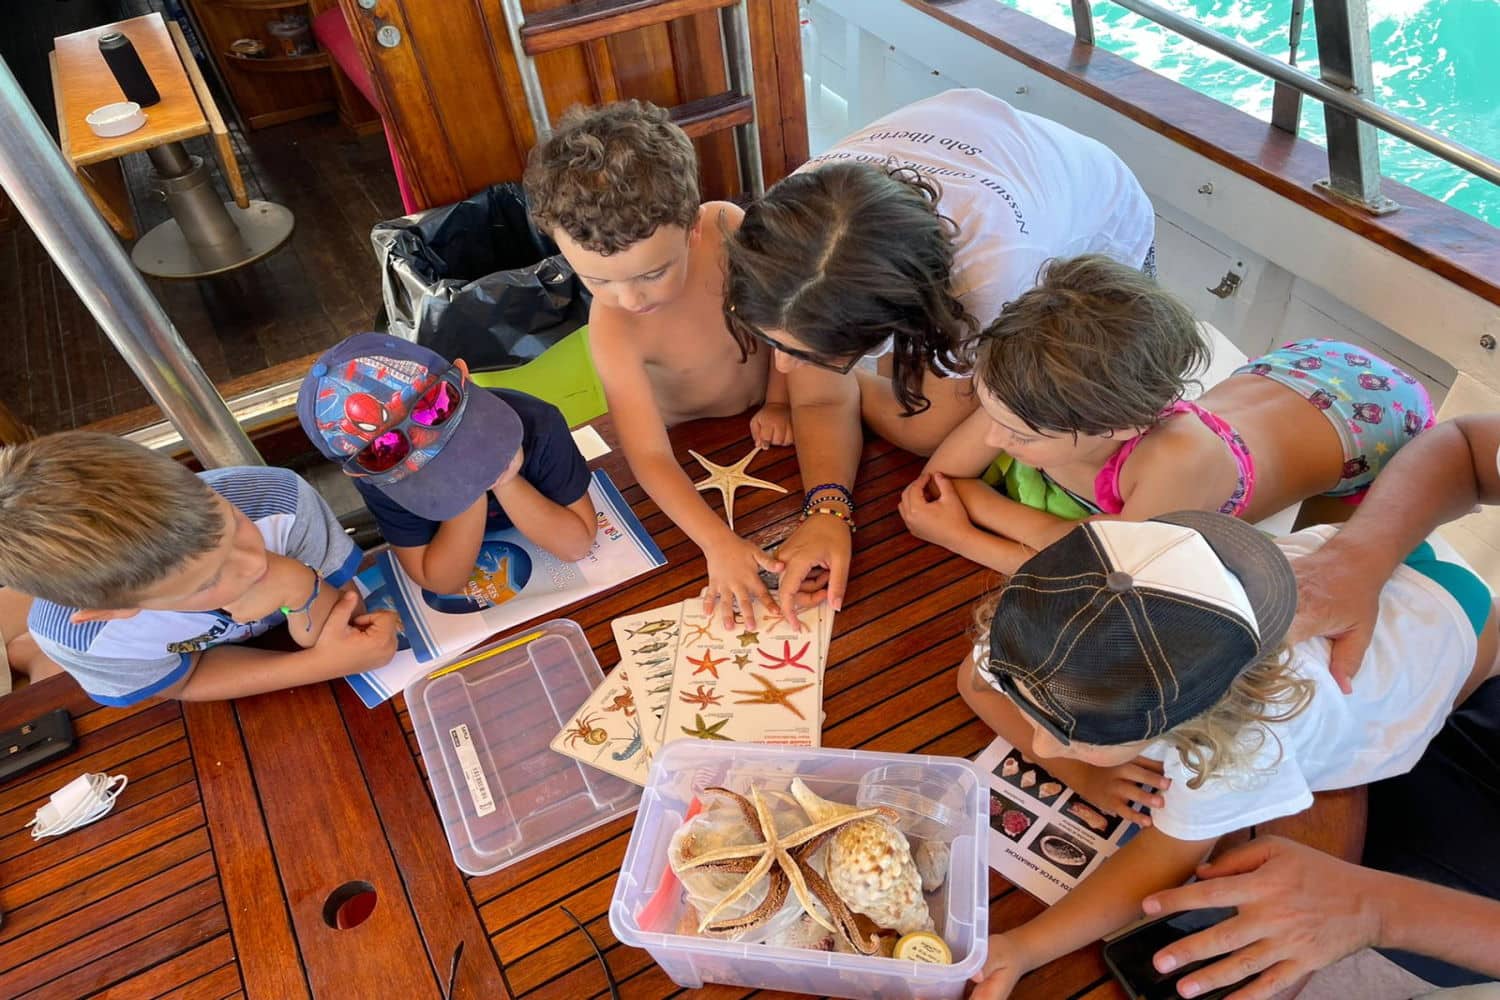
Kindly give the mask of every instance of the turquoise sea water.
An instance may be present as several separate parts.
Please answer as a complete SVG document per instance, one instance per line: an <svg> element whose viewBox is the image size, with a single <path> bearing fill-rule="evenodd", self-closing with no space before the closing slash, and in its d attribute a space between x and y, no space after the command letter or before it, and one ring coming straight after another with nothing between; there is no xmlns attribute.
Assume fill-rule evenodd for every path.
<svg viewBox="0 0 1500 1000"><path fill-rule="evenodd" d="M1368 0L1372 61L1378 92L1371 97L1378 103L1492 158L1500 157L1500 0ZM1274 92L1270 81L1105 0L1094 0L1096 42L1109 50L1268 121ZM1395 138L1381 136L1381 170L1390 177L1500 227L1500 189ZM1287 58L1290 0L1155 0L1159 4L1278 59ZM1003 0L1057 27L1073 30L1067 0ZM1298 66L1316 75L1317 57L1313 10L1316 0L1308 0L1298 58ZM1321 145L1325 141L1322 105L1304 98L1300 135Z"/></svg>

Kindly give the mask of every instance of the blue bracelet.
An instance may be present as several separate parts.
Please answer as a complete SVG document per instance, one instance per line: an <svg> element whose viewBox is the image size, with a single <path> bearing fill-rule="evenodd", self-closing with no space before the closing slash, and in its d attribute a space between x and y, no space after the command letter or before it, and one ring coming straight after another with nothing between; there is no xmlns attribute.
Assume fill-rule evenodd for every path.
<svg viewBox="0 0 1500 1000"><path fill-rule="evenodd" d="M825 483L815 487L806 493L803 507L804 513L814 505L817 495L824 492L836 492L842 500L852 511L854 507L852 492L846 487L837 483Z"/></svg>
<svg viewBox="0 0 1500 1000"><path fill-rule="evenodd" d="M279 609L285 616L289 617L294 614L306 614L310 609L319 596L321 588L321 578L318 572L310 566L306 566L314 576L314 585L310 596L302 606L297 608L292 608L288 606L283 606ZM305 626L306 631L311 631L311 621L309 616Z"/></svg>

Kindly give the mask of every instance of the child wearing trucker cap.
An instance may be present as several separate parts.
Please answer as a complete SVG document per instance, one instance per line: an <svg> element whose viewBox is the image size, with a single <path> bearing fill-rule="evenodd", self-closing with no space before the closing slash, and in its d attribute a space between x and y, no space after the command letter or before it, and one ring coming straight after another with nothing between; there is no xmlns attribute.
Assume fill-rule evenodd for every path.
<svg viewBox="0 0 1500 1000"><path fill-rule="evenodd" d="M1430 542L1419 547L1385 585L1374 637L1349 695L1342 694L1328 668L1328 641L1283 642L1297 605L1290 559L1317 549L1335 530L1322 526L1275 541L1231 516L1205 512L1178 512L1142 522L1088 521L1029 560L978 613L983 635L960 672L960 692L982 719L1086 798L1145 827L1047 912L1007 934L993 936L975 1000L1001 1000L1023 974L1138 919L1143 897L1184 881L1223 835L1310 808L1314 792L1359 786L1410 770L1455 705L1496 672L1497 631L1488 588L1453 556L1440 559ZM1153 808L1149 817L1130 808L1131 800Z"/></svg>

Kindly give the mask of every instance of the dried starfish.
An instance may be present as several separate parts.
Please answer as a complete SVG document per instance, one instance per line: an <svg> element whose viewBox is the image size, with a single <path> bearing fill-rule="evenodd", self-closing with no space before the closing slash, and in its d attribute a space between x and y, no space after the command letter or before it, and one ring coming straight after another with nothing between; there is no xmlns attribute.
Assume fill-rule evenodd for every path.
<svg viewBox="0 0 1500 1000"><path fill-rule="evenodd" d="M702 624L690 624L685 622L694 632L690 635L685 635L682 640L685 645L690 645L699 638L712 638L712 620Z"/></svg>
<svg viewBox="0 0 1500 1000"><path fill-rule="evenodd" d="M734 514L733 507L735 490L742 487L769 489L783 494L787 492L786 488L777 484L749 476L745 470L762 448L756 447L737 463L729 466L722 466L708 460L697 452L690 449L689 453L711 475L694 484L697 490L718 489L724 498L726 518L729 528L734 528Z"/></svg>
<svg viewBox="0 0 1500 1000"><path fill-rule="evenodd" d="M712 689L700 684L694 693L680 692L679 696L682 703L695 704L704 709L719 704L722 696L718 694Z"/></svg>
<svg viewBox="0 0 1500 1000"><path fill-rule="evenodd" d="M683 726L678 727L687 735L702 739L726 741L731 741L730 737L722 735L720 731L730 720L726 718L710 725L703 720L700 714L695 714L695 728L690 728Z"/></svg>
<svg viewBox="0 0 1500 1000"><path fill-rule="evenodd" d="M751 672L750 676L762 686L763 690L756 691L733 690L729 693L750 696L743 700L736 701L735 704L744 705L752 704L779 705L786 708L800 719L805 719L804 714L789 701L791 695L815 686L811 683L790 687L779 687L763 676Z"/></svg>
<svg viewBox="0 0 1500 1000"><path fill-rule="evenodd" d="M807 653L810 647L810 641L803 644L795 654L791 653L790 641L783 640L783 650L782 655L778 657L764 650L758 650L761 656L765 658L767 662L761 665L763 669L780 669L784 667L794 667L810 672L814 672L814 668L801 662L801 658Z"/></svg>
<svg viewBox="0 0 1500 1000"><path fill-rule="evenodd" d="M895 818L895 813L884 806L852 810L849 814L820 821L784 835L780 834L758 789L752 787L750 800L721 787L709 787L705 791L726 796L737 803L752 828L761 839L760 843L715 849L685 862L684 868L704 867L737 873L748 859L754 862L743 879L700 918L699 931L722 932L747 928L762 923L782 907L788 884L804 909L815 922L845 939L850 946L862 954L872 954L878 945L874 940L860 941L852 914L824 880L807 863L807 858L814 853L828 835L847 823L876 816ZM764 901L750 914L724 921L715 921L717 914L747 893L769 872L771 878ZM838 924L830 924L819 912L812 899L816 898Z"/></svg>
<svg viewBox="0 0 1500 1000"><path fill-rule="evenodd" d="M686 662L695 665L693 676L706 671L718 680L717 668L719 664L726 662L728 657L713 659L711 650L704 649L700 658L685 657Z"/></svg>

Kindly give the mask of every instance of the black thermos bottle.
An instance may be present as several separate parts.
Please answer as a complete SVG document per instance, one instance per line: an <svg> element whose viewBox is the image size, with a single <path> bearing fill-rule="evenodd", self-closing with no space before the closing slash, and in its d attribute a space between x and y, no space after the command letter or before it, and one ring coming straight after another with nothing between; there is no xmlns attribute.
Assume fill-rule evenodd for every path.
<svg viewBox="0 0 1500 1000"><path fill-rule="evenodd" d="M100 36L98 42L101 53L127 100L134 102L143 108L160 102L160 96L131 41L123 33L111 32Z"/></svg>

